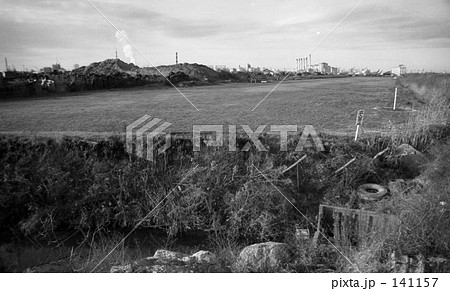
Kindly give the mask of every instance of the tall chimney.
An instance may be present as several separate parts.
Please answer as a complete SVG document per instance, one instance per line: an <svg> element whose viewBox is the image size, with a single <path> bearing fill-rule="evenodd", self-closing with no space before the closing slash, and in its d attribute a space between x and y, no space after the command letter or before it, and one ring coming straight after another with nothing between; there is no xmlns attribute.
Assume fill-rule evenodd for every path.
<svg viewBox="0 0 450 291"><path fill-rule="evenodd" d="M178 64L178 52L176 52L176 64Z"/></svg>
<svg viewBox="0 0 450 291"><path fill-rule="evenodd" d="M8 66L7 58L5 56L5 61L6 71L9 71Z"/></svg>

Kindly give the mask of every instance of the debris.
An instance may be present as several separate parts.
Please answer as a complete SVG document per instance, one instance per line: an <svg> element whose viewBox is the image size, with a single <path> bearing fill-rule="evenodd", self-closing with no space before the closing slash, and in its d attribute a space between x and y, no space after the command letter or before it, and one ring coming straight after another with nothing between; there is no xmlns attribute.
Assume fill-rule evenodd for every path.
<svg viewBox="0 0 450 291"><path fill-rule="evenodd" d="M396 233L401 223L397 216L371 211L356 209L350 209L342 207L323 205L319 205L319 214L317 230L314 236L313 245L318 246L320 235L333 238L334 243L339 246L354 246L359 247L370 243L374 240L380 238L384 238L392 234Z"/></svg>
<svg viewBox="0 0 450 291"><path fill-rule="evenodd" d="M170 251L160 249L162 250L157 250L154 255L153 258L159 259L174 260L181 260L182 258L187 256L188 255L178 252Z"/></svg>
<svg viewBox="0 0 450 291"><path fill-rule="evenodd" d="M334 172L334 174L336 174L343 170L344 169L356 160L356 157L354 158L348 162L343 166Z"/></svg>
<svg viewBox="0 0 450 291"><path fill-rule="evenodd" d="M358 195L362 200L371 201L377 201L382 199L387 193L387 189L381 185L370 183L367 184L364 184L359 186L357 190L358 194Z"/></svg>
<svg viewBox="0 0 450 291"><path fill-rule="evenodd" d="M132 265L130 264L125 264L127 265L119 266L115 266L111 267L110 272L111 273L131 273L132 271Z"/></svg>
<svg viewBox="0 0 450 291"><path fill-rule="evenodd" d="M375 160L389 150L389 147L386 148L382 151L376 154L373 158L373 160Z"/></svg>
<svg viewBox="0 0 450 291"><path fill-rule="evenodd" d="M306 159L307 155L305 155L302 157L293 164L287 168L288 169L283 170L281 174L283 174L288 171L294 167L298 164L305 159Z"/></svg>
<svg viewBox="0 0 450 291"><path fill-rule="evenodd" d="M214 264L218 263L218 260L216 256L212 253L208 251L200 251L190 256L191 258L195 258L196 262L199 263L203 263Z"/></svg>
<svg viewBox="0 0 450 291"><path fill-rule="evenodd" d="M310 240L310 233L309 229L301 229L297 224L295 227L295 238L300 241Z"/></svg>
<svg viewBox="0 0 450 291"><path fill-rule="evenodd" d="M157 250L153 256L138 260L126 265L113 266L110 270L111 273L200 273L223 272L228 271L220 265L216 256L212 253L208 251L199 251L190 256L183 253L160 249L162 250Z"/></svg>

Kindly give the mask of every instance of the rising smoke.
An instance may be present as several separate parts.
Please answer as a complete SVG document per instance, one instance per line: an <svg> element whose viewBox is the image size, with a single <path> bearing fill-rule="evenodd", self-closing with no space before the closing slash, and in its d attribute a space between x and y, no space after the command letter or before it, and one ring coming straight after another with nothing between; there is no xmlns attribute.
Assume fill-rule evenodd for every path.
<svg viewBox="0 0 450 291"><path fill-rule="evenodd" d="M120 42L123 47L123 52L128 59L129 57L130 62L134 64L135 64L135 58L133 48L130 43L125 39L127 38L128 40L128 36L125 30L121 30L119 34L119 31L116 31L115 35L116 39Z"/></svg>

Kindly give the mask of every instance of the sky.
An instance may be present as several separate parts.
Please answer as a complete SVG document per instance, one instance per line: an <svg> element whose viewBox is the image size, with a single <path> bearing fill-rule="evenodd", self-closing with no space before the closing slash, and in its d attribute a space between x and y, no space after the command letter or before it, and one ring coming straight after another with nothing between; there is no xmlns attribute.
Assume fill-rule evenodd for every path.
<svg viewBox="0 0 450 291"><path fill-rule="evenodd" d="M140 67L175 63L175 52L178 52L179 62L198 63L208 65L225 65L230 68L248 65L289 70L295 67L297 58L305 57L316 47L312 54L312 63L326 62L335 67L379 70L388 70L402 63L409 70L450 72L450 0L364 0L334 31L325 41L318 45L344 18L361 0L260 0L178 0L133 0L127 1L105 0L90 0L100 10L101 14L86 0L0 0L0 57L8 59L8 64L19 70L23 68L36 70L58 62L65 68L71 70L76 63L81 66L115 57L116 50L119 58L127 62L133 61ZM0 64L0 70L5 71L5 64L3 60ZM132 43L125 41L124 36ZM116 28L122 32L117 34Z"/></svg>

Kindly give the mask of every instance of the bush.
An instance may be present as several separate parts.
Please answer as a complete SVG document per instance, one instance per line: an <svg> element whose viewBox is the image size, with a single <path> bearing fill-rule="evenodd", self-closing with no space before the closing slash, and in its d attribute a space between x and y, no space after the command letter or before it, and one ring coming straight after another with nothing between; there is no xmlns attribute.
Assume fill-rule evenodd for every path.
<svg viewBox="0 0 450 291"><path fill-rule="evenodd" d="M399 247L403 253L412 254L416 254L421 253L425 255L432 254L450 254L450 234L448 230L450 226L450 175L450 143L435 148L437 155L435 161L429 165L423 176L427 183L424 188L419 186L396 198L395 202L398 206L398 211L404 226L402 234L399 241Z"/></svg>

